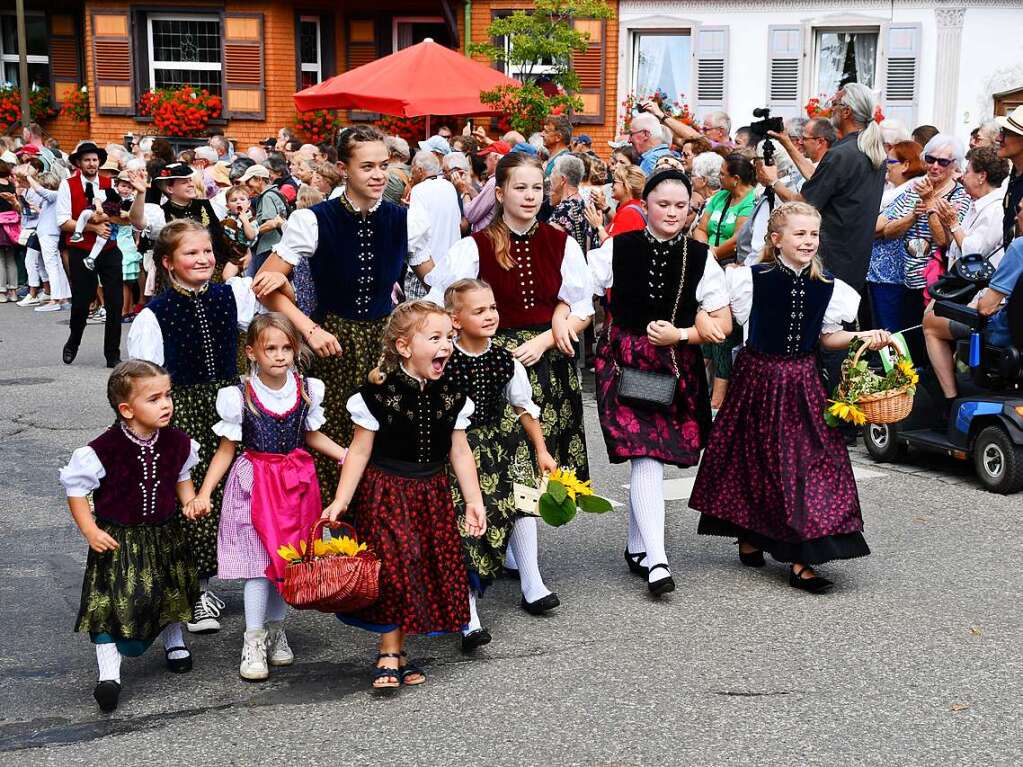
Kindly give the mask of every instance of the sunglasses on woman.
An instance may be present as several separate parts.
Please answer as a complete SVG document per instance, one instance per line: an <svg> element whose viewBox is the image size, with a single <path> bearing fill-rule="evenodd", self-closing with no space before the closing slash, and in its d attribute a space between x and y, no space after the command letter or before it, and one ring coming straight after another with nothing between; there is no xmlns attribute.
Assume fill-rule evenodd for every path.
<svg viewBox="0 0 1023 767"><path fill-rule="evenodd" d="M940 158L925 154L924 161L926 165L930 165L937 163L940 167L945 168L953 163L955 159L949 158Z"/></svg>

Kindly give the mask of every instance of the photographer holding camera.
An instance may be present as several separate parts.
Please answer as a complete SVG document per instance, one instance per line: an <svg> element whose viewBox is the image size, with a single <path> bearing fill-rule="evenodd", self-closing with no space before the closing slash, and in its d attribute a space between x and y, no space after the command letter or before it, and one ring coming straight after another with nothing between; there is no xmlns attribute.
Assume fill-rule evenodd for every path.
<svg viewBox="0 0 1023 767"><path fill-rule="evenodd" d="M779 183L777 169L764 163L757 162L758 180L766 187L773 189L779 199L807 201L821 212L820 251L825 265L832 274L851 285L858 292L862 291L869 263L876 219L884 184L886 154L880 129L874 119L876 102L871 90L862 84L850 83L838 91L833 100L831 121L841 138L823 156L819 164L800 192L795 192ZM782 144L792 142L787 136L775 135Z"/></svg>

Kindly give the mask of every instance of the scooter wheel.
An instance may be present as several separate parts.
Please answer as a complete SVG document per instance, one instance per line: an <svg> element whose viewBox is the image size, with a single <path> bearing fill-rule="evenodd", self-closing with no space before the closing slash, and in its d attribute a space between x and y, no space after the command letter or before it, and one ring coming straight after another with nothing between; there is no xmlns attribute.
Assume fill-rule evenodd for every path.
<svg viewBox="0 0 1023 767"><path fill-rule="evenodd" d="M976 471L979 479L987 490L1001 494L1012 494L1023 488L1023 448L1015 445L1002 427L995 425L985 427L980 433L974 444L973 454Z"/></svg>
<svg viewBox="0 0 1023 767"><path fill-rule="evenodd" d="M907 446L898 439L898 429L896 424L866 424L863 429L863 442L868 452L875 461L882 462L895 462L905 458L908 452Z"/></svg>

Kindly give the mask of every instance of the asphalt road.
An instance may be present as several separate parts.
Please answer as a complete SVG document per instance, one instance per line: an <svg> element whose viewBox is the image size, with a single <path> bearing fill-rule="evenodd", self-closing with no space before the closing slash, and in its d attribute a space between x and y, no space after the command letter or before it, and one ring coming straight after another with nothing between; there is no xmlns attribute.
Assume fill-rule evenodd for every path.
<svg viewBox="0 0 1023 767"><path fill-rule="evenodd" d="M923 456L902 467L876 466L854 450L871 557L823 568L839 587L820 598L791 590L778 564L756 573L739 566L733 544L695 536L696 516L684 504L693 472L669 471L668 548L679 590L657 603L648 598L643 582L628 575L623 560L624 507L604 516L582 516L565 528L541 530L541 567L564 605L549 617L533 618L519 609L515 584L502 580L480 606L495 642L467 659L452 638L413 639L410 649L431 675L427 685L380 700L367 688L373 638L322 614L292 613L288 631L298 661L263 684L246 683L236 676L243 624L240 587L223 583L217 590L229 603L222 633L190 640L197 668L182 678L166 673L159 649L124 663L121 707L112 715L101 715L90 696L95 679L94 650L86 637L72 633L86 549L62 498L56 472L71 453L109 425L99 327L89 326L80 358L70 369L59 362L68 314L40 315L7 304L0 308L0 706L0 765L273 764L306 765L1018 765L1023 757L1020 533L1023 497L998 497L980 490L968 467ZM625 502L625 469L608 466L591 401L586 422L596 487L618 502Z"/></svg>

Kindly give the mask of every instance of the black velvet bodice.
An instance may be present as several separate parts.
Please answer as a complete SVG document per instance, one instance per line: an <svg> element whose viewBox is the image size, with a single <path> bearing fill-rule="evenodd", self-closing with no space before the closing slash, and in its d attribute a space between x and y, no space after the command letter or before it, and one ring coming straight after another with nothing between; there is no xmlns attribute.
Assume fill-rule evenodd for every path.
<svg viewBox="0 0 1023 767"><path fill-rule="evenodd" d="M818 344L826 311L834 290L834 280L827 274L828 281L811 278L809 268L798 274L780 262L771 264L757 264L752 267L753 301L749 324L748 347L765 354L795 356L807 354L815 350Z"/></svg>

